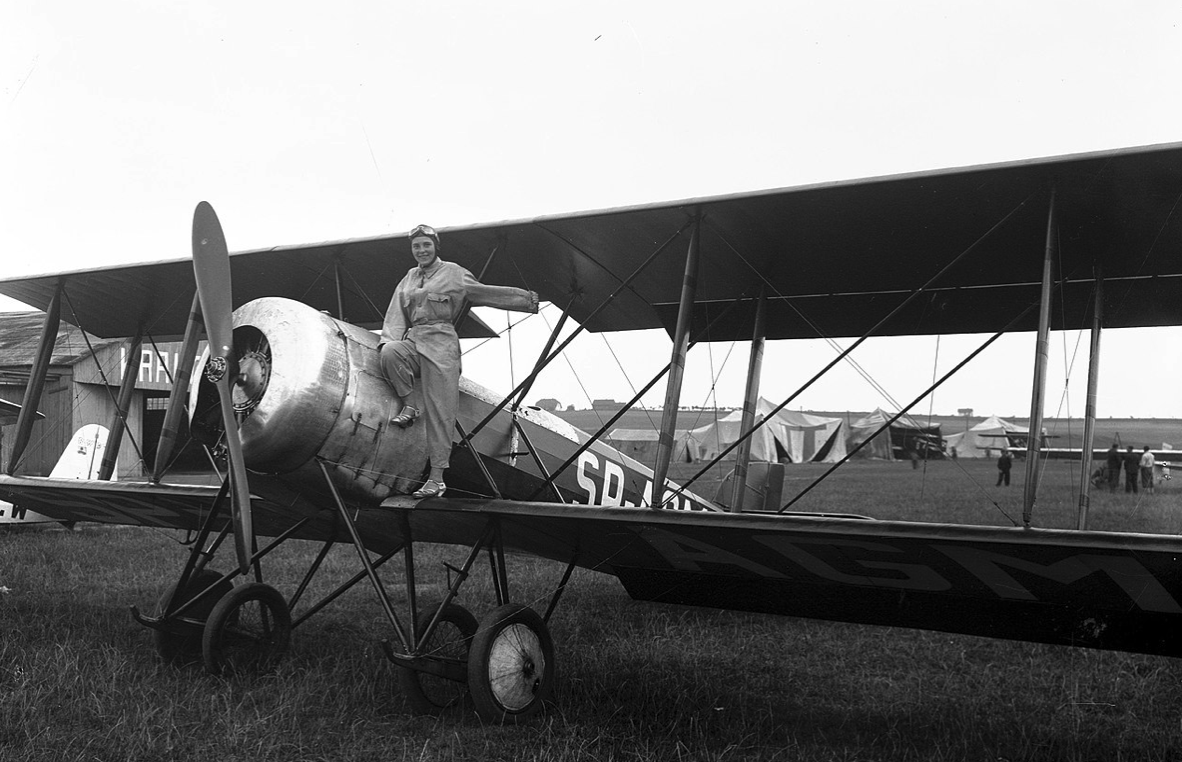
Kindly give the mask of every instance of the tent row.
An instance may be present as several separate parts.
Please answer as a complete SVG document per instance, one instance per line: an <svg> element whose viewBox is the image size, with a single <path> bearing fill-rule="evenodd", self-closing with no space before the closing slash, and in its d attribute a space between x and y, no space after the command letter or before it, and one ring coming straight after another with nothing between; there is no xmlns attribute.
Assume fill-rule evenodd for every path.
<svg viewBox="0 0 1182 762"><path fill-rule="evenodd" d="M1011 446L1024 445L1029 429L1009 422L996 416L991 416L964 432L951 435L945 439L948 452L959 458L981 458L998 457L1002 449ZM1011 441L1011 437L1021 441Z"/></svg>
<svg viewBox="0 0 1182 762"><path fill-rule="evenodd" d="M834 463L846 456L846 424L843 419L782 410L751 436L751 458L758 461L795 463L814 462ZM685 462L713 459L736 442L741 432L742 411L736 410L703 426L677 431L675 435L674 457ZM655 456L658 433L651 430L615 429L609 435L609 443L626 454L643 462ZM763 418L773 410L773 404L762 398L757 403L756 418ZM737 448L727 455L734 458Z"/></svg>
<svg viewBox="0 0 1182 762"><path fill-rule="evenodd" d="M1023 437L1029 430L993 415L967 431L944 437L939 424L925 425L909 416L902 416L884 428L893 415L879 409L848 424L844 419L782 410L751 436L751 458L758 461L790 463L835 463L854 451L856 457L905 461L914 452L919 458L938 459L946 457L973 458L997 457L1001 449L1011 445L1010 436ZM679 430L675 434L674 459L689 462L713 459L736 442L741 432L742 411L736 410L703 426ZM616 428L609 435L609 443L625 454L643 462L655 458L658 436L656 430ZM761 398L757 407L757 420L769 414L775 405ZM735 457L737 447L726 456Z"/></svg>

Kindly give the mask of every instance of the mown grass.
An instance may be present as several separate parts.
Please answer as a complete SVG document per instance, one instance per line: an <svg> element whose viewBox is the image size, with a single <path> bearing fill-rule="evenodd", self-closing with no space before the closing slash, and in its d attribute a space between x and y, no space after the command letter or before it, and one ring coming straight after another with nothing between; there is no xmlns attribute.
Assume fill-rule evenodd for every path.
<svg viewBox="0 0 1182 762"><path fill-rule="evenodd" d="M273 675L230 681L167 666L155 656L150 632L130 619L128 604L149 609L184 561L177 535L153 530L88 528L75 532L21 532L0 535L0 757L7 760L862 760L1172 760L1182 751L1182 663L1174 659L1053 647L927 632L850 625L631 602L611 577L579 571L552 621L560 680L558 703L544 717L522 728L485 726L470 712L440 719L411 716L378 643L391 635L371 592L363 586L296 629L292 653ZM860 512L881 517L1006 522L993 502L1020 516L1021 471L1011 488L994 488L991 463L937 464L915 472L905 464L862 464L827 482L796 507ZM1181 531L1182 491L1167 487L1154 496L1095 495L1093 522L1127 530ZM510 558L515 598L543 605L562 568L533 559ZM1073 525L1075 502L1064 480L1044 483L1035 524ZM268 575L289 593L316 548L292 544L267 566ZM428 598L442 589L444 559L455 561L462 550L434 546L421 551L423 595ZM461 602L480 614L492 607L489 585L481 578L465 589ZM339 577L354 568L349 550L337 549L328 570ZM395 561L383 571L397 602L402 600ZM787 497L805 472L791 469ZM1068 467L1052 467L1046 479L1059 479Z"/></svg>

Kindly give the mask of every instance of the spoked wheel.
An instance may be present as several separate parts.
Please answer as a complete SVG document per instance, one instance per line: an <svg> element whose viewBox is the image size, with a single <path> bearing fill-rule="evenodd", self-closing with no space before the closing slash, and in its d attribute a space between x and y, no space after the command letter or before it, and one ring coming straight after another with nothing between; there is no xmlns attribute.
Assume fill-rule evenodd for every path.
<svg viewBox="0 0 1182 762"><path fill-rule="evenodd" d="M429 641L423 642L422 638L433 615L434 610L421 613L416 627L416 640L420 655L442 657L462 664L466 663L474 635L479 627L475 615L459 604L449 604L443 607L436 627ZM398 682L412 710L417 714L437 715L463 704L468 696L468 684L410 668L400 667L398 671Z"/></svg>
<svg viewBox="0 0 1182 762"><path fill-rule="evenodd" d="M503 724L515 724L535 716L552 695L555 682L555 670L552 639L544 622L538 614L530 608L515 604L506 604L495 609L484 617L473 640L468 662L468 685L477 712L485 721Z"/></svg>
<svg viewBox="0 0 1182 762"><path fill-rule="evenodd" d="M228 579L215 586L208 595L185 610L175 620L168 622L164 628L154 630L155 648L165 662L178 666L197 663L202 659L202 645L203 627L216 604L234 586ZM177 603L182 604L218 581L223 575L212 570L203 570L192 575ZM156 607L156 616L163 616L177 586L175 582L163 593Z"/></svg>
<svg viewBox="0 0 1182 762"><path fill-rule="evenodd" d="M206 623L203 635L203 659L206 670L215 675L260 674L272 669L281 659L288 649L292 627L290 613L285 600L279 592L266 584L254 582L235 587L217 602Z"/></svg>

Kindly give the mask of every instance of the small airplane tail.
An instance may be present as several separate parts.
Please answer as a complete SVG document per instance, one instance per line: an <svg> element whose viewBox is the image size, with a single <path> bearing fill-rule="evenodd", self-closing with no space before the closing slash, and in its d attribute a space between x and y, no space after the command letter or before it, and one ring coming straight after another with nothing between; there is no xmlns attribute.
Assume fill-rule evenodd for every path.
<svg viewBox="0 0 1182 762"><path fill-rule="evenodd" d="M99 473L109 432L106 428L98 424L88 424L76 431L51 472L50 478L81 479L97 479ZM116 466L111 478L113 481L118 470Z"/></svg>
<svg viewBox="0 0 1182 762"><path fill-rule="evenodd" d="M100 470L109 432L105 427L97 424L88 424L76 431L59 458L50 475L51 478L68 479L96 479ZM6 502L0 502L0 525L47 523L57 520ZM113 472L112 481L116 478Z"/></svg>

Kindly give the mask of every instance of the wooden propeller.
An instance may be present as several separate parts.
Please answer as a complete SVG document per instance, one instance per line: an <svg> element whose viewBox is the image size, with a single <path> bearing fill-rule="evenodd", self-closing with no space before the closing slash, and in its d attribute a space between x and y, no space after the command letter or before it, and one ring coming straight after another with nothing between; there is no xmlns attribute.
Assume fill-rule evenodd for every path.
<svg viewBox="0 0 1182 762"><path fill-rule="evenodd" d="M253 548L253 532L249 486L237 421L233 409L232 386L238 374L238 364L233 347L231 274L226 242L220 223L212 206L204 201L198 204L194 213L192 239L194 270L201 309L209 342L210 359L205 368L205 376L217 386L228 457L231 509L237 556L242 574L249 572Z"/></svg>

